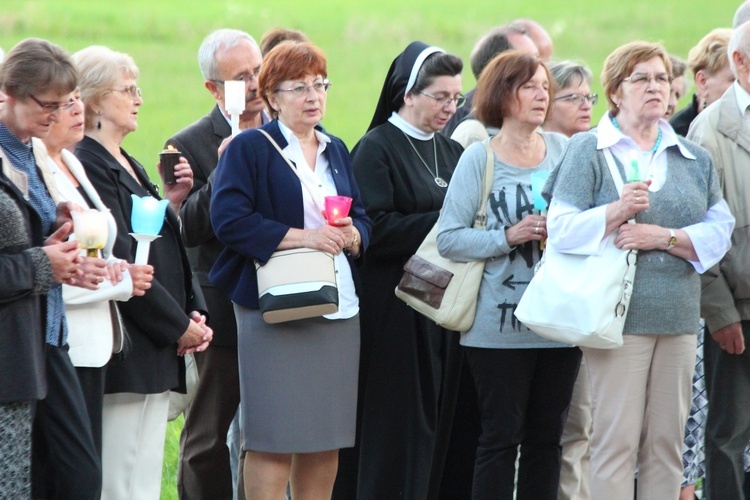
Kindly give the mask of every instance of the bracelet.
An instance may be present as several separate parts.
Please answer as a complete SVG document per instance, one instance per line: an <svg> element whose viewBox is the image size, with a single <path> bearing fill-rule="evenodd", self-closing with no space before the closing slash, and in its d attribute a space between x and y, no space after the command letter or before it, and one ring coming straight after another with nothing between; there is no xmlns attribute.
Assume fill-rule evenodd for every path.
<svg viewBox="0 0 750 500"><path fill-rule="evenodd" d="M355 230L353 239L352 243L346 248L354 248L357 246L358 242L358 234Z"/></svg>

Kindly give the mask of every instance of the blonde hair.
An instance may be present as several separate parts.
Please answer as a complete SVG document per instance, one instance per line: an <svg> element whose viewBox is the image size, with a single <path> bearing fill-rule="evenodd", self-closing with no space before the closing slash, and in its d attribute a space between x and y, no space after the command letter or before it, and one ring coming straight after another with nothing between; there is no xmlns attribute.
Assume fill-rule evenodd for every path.
<svg viewBox="0 0 750 500"><path fill-rule="evenodd" d="M622 82L630 75L637 64L648 61L655 57L660 57L671 82L672 79L672 65L666 50L661 44L642 41L634 41L619 47L607 57L601 75L601 81L608 104L608 108L612 116L617 116L618 108L612 98L617 92Z"/></svg>
<svg viewBox="0 0 750 500"><path fill-rule="evenodd" d="M687 64L693 75L700 71L704 71L712 75L720 71L728 63L727 50L733 31L731 28L719 28L711 31L698 42L698 44L689 51Z"/></svg>
<svg viewBox="0 0 750 500"><path fill-rule="evenodd" d="M120 78L124 76L137 79L139 75L139 71L132 57L124 53L114 51L104 46L91 46L77 52L72 56L79 73L79 87L82 100L85 106L85 126L87 130L94 128L96 117L93 107L98 105L102 97L113 89Z"/></svg>

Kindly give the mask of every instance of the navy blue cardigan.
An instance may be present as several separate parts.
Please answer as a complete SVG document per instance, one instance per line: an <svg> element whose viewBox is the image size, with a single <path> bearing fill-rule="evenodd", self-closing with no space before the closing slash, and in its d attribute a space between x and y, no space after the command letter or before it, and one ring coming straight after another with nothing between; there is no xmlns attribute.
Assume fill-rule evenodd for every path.
<svg viewBox="0 0 750 500"><path fill-rule="evenodd" d="M223 153L212 176L211 221L216 236L226 247L218 257L209 275L209 280L227 294L233 302L251 309L258 309L258 291L254 261L264 264L275 251L290 228L304 229L304 216L302 186L297 176L264 135L254 129L249 129L236 136ZM338 195L353 197L350 215L361 236L361 257L369 242L371 222L367 216L355 181L347 148L341 140L329 135L331 141L324 153L329 162ZM288 145L275 119L262 127L283 149ZM355 285L359 288L358 275L350 257Z"/></svg>

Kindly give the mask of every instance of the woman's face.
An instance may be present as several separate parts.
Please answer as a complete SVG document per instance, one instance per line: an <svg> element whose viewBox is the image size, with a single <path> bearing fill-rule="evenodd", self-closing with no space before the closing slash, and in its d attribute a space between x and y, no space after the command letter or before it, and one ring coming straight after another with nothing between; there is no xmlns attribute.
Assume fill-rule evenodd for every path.
<svg viewBox="0 0 750 500"><path fill-rule="evenodd" d="M49 133L44 140L45 145L49 148L59 150L74 145L82 139L84 134L84 106L80 99L80 92L77 90L68 95L68 100L71 104L70 109L61 109L58 121L51 126Z"/></svg>
<svg viewBox="0 0 750 500"><path fill-rule="evenodd" d="M15 136L24 141L28 141L30 137L45 138L48 134L52 125L58 122L63 111L62 107L69 105L69 94L62 94L52 91L39 91L24 98L16 98L10 95L6 95L6 101L3 105L2 112L3 122Z"/></svg>
<svg viewBox="0 0 750 500"><path fill-rule="evenodd" d="M712 74L709 73L705 70L698 71L695 77L696 86L698 90L699 97L704 101L707 106L718 100L735 80L735 78L731 70L729 63L727 62L722 69Z"/></svg>
<svg viewBox="0 0 750 500"><path fill-rule="evenodd" d="M590 96L590 85L584 80L578 85L574 84L558 90L552 103L549 116L544 125L545 131L552 131L561 133L569 137L576 133L589 130L593 106Z"/></svg>
<svg viewBox="0 0 750 500"><path fill-rule="evenodd" d="M657 56L649 60L636 64L631 73L619 86L618 90L613 98L620 111L617 116L621 115L627 119L633 119L637 121L655 122L665 114L669 97L670 87L669 76L661 58Z"/></svg>
<svg viewBox="0 0 750 500"><path fill-rule="evenodd" d="M431 84L420 92L409 91L404 98L404 114L400 113L410 124L427 133L433 133L441 131L448 121L456 112L456 99L461 94L462 80L460 75L453 76L437 76Z"/></svg>
<svg viewBox="0 0 750 500"><path fill-rule="evenodd" d="M115 130L121 133L123 137L129 133L138 129L137 118L139 108L143 103L139 88L137 87L135 79L129 76L122 75L110 91L103 95L99 103L95 108L102 123L102 128L108 130Z"/></svg>
<svg viewBox="0 0 750 500"><path fill-rule="evenodd" d="M667 106L667 110L664 116L665 119L669 119L675 112L679 101L684 95L686 91L687 84L684 76L679 76L681 77L674 78L671 84L669 97Z"/></svg>
<svg viewBox="0 0 750 500"><path fill-rule="evenodd" d="M327 82L322 75L308 75L302 78L283 81L268 97L269 102L278 115L279 120L293 131L303 133L313 129L323 118L325 114L327 95Z"/></svg>
<svg viewBox="0 0 750 500"><path fill-rule="evenodd" d="M535 73L530 80L522 84L516 92L516 104L511 113L511 117L516 119L521 122L531 124L538 126L544 123L549 103L549 81L544 67L540 64Z"/></svg>

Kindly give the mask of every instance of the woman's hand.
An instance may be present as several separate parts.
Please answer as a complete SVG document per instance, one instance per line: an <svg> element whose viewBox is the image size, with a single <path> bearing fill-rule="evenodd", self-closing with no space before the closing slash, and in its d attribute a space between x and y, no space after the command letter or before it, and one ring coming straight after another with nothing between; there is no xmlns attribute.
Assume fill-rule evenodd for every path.
<svg viewBox="0 0 750 500"><path fill-rule="evenodd" d="M657 225L634 223L636 224L625 223L620 226L618 235L615 239L614 243L617 248L628 250L632 249L645 250L665 250L665 229Z"/></svg>
<svg viewBox="0 0 750 500"><path fill-rule="evenodd" d="M351 237L347 239L342 228L326 224L315 229L309 230L302 230L302 235L300 243L301 247L311 248L324 251L337 256L351 241ZM345 219L339 219L340 221Z"/></svg>
<svg viewBox="0 0 750 500"><path fill-rule="evenodd" d="M113 286L118 284L122 281L123 277L123 273L127 270L128 266L127 262L123 260L112 260L107 265L107 270L108 274L107 278Z"/></svg>
<svg viewBox="0 0 750 500"><path fill-rule="evenodd" d="M106 260L100 258L86 257L82 257L82 262L79 268L81 273L71 278L66 283L70 285L75 286L89 290L97 290L102 282L109 277Z"/></svg>
<svg viewBox="0 0 750 500"><path fill-rule="evenodd" d="M206 325L206 317L195 310L189 314L191 320L186 331L178 341L178 348L177 353L181 356L197 352L202 352L207 348L213 337L213 332L211 328Z"/></svg>
<svg viewBox="0 0 750 500"><path fill-rule="evenodd" d="M140 265L130 264L128 268L133 285L132 296L143 296L151 288L153 279L154 268L150 265Z"/></svg>
<svg viewBox="0 0 750 500"><path fill-rule="evenodd" d="M521 221L505 230L506 240L511 247L530 241L541 241L547 238L546 223L546 216L531 214L523 218Z"/></svg>
<svg viewBox="0 0 750 500"><path fill-rule="evenodd" d="M176 184L164 184L164 192L165 196L169 201L175 213L179 215L179 210L183 201L189 194L193 186L193 173L192 169L187 161L184 157L180 157L179 163L175 167L175 174ZM161 163L158 163L159 172L161 175Z"/></svg>
<svg viewBox="0 0 750 500"><path fill-rule="evenodd" d="M81 275L82 273L79 268L82 261L77 240L65 241L72 232L73 227L72 222L65 222L51 235L46 239L42 248L49 260L52 268L53 280L58 283L66 283L73 278Z"/></svg>
<svg viewBox="0 0 750 500"><path fill-rule="evenodd" d="M629 183L624 185L621 197L615 204L618 204L617 211L621 217L622 222L635 216L638 212L647 210L650 206L649 201L649 193L648 189L652 182L650 179L646 181Z"/></svg>
<svg viewBox="0 0 750 500"><path fill-rule="evenodd" d="M348 250L352 256L356 257L359 253L360 249L361 239L359 231L353 224L353 219L349 217L333 220L332 225L340 229L344 236L345 242L344 249Z"/></svg>

